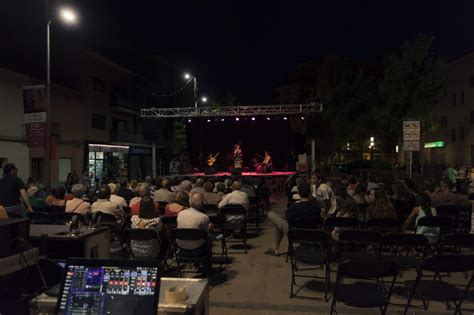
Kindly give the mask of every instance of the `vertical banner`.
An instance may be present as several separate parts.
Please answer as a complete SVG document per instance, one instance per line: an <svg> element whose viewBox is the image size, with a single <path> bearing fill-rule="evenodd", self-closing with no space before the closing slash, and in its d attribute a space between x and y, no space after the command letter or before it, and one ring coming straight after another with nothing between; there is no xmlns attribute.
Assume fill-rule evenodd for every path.
<svg viewBox="0 0 474 315"><path fill-rule="evenodd" d="M29 147L42 147L45 145L46 119L46 101L47 103L45 85L37 85L33 86L23 86L24 118L27 146Z"/></svg>

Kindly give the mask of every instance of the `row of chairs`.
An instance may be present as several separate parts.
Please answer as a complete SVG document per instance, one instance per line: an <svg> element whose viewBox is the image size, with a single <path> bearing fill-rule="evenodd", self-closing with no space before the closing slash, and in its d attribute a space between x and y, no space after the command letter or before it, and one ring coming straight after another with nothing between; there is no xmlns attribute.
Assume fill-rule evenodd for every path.
<svg viewBox="0 0 474 315"><path fill-rule="evenodd" d="M325 280L325 290L324 297L326 301L331 284L330 273L330 262L337 262L339 266L331 309L331 313L336 311L336 301L341 301L349 305L359 307L380 307L381 313L385 313L395 280L400 272L410 269L416 270L418 276L415 281L405 283L410 293L406 308L410 307L414 291L426 300L434 299L440 301L452 302L458 311L466 296L463 291L448 283L440 282L441 278L433 280L433 288L446 288L439 295L433 296L431 291L422 278L422 270L435 270L439 272L465 272L474 270L474 257L471 253L474 248L474 234L450 234L444 239L435 256L427 258L428 240L425 236L416 234L396 233L381 233L376 231L360 230L345 230L340 233L339 243L334 244L328 232L314 229L291 229L288 234L292 276L290 291L290 298L295 296L296 277L321 278ZM392 277L388 291L379 281L373 286L348 285L343 283L343 278L378 279ZM322 268L326 271L324 276L308 275L306 271ZM470 288L472 277L466 287ZM297 248L296 244L304 244ZM451 261L451 265L445 263Z"/></svg>

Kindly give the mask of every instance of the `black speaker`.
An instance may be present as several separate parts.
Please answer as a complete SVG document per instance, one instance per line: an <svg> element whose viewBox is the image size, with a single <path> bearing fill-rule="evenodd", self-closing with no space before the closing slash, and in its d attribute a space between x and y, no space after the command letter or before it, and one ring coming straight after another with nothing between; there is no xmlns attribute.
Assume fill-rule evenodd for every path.
<svg viewBox="0 0 474 315"><path fill-rule="evenodd" d="M231 175L236 176L241 176L242 174L242 168L232 168L231 171Z"/></svg>
<svg viewBox="0 0 474 315"><path fill-rule="evenodd" d="M213 175L217 172L216 171L214 167L208 167L204 168L204 171L205 175Z"/></svg>

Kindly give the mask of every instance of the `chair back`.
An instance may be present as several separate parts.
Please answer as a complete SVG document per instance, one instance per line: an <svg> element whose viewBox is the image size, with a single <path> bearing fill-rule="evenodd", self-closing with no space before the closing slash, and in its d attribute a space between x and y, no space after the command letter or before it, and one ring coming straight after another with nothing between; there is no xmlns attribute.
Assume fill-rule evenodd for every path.
<svg viewBox="0 0 474 315"><path fill-rule="evenodd" d="M215 214L219 213L219 210L217 205L211 204L205 204L202 209L204 213L209 214Z"/></svg>
<svg viewBox="0 0 474 315"><path fill-rule="evenodd" d="M424 260L422 265L422 269L433 272L468 272L474 270L474 255L469 255L435 255L428 258Z"/></svg>
<svg viewBox="0 0 474 315"><path fill-rule="evenodd" d="M290 242L313 243L329 242L330 238L330 235L324 231L312 229L305 229L298 228L294 229L290 229L288 232L288 238Z"/></svg>
<svg viewBox="0 0 474 315"><path fill-rule="evenodd" d="M65 213L65 206L60 206L51 205L48 209L49 213L55 215L53 214L61 213Z"/></svg>
<svg viewBox="0 0 474 315"><path fill-rule="evenodd" d="M225 217L221 216L222 215L218 215L216 216L209 216L210 221L211 225L212 223L215 229L216 228L220 230L224 227L223 226L225 223L226 222Z"/></svg>
<svg viewBox="0 0 474 315"><path fill-rule="evenodd" d="M177 226L177 216L164 216L162 219L162 223L166 226Z"/></svg>
<svg viewBox="0 0 474 315"><path fill-rule="evenodd" d="M451 219L448 217L430 216L426 216L421 218L420 218L417 223L415 230L417 231L421 226L426 227L439 228L440 230L440 235L444 234L448 234L451 231L452 223Z"/></svg>
<svg viewBox="0 0 474 315"><path fill-rule="evenodd" d="M453 247L459 250L462 249L474 249L474 234L460 233L454 233L452 234L448 234L443 241L442 246L445 247Z"/></svg>
<svg viewBox="0 0 474 315"><path fill-rule="evenodd" d="M199 229L175 229L172 231L172 235L175 240L190 241L194 241L203 240L207 242L208 237L208 233L206 231Z"/></svg>
<svg viewBox="0 0 474 315"><path fill-rule="evenodd" d="M426 236L419 234L397 233L386 233L381 236L381 246L392 246L406 248L411 248L424 247L428 246L428 240Z"/></svg>
<svg viewBox="0 0 474 315"><path fill-rule="evenodd" d="M361 279L372 279L391 276L396 277L399 272L399 266L396 262L389 260L371 260L367 261L363 260L349 260L341 263L338 269L338 274L342 276Z"/></svg>
<svg viewBox="0 0 474 315"><path fill-rule="evenodd" d="M400 231L401 227L401 223L398 219L384 218L377 218L373 219L369 219L366 223L366 227L367 229L379 231L383 233L384 232L396 232Z"/></svg>
<svg viewBox="0 0 474 315"><path fill-rule="evenodd" d="M469 233L472 227L471 224L472 223L471 219L472 215L472 206L465 207L453 206L438 206L436 208L437 216L442 217L447 217L451 219L452 223L452 228L451 232L456 233Z"/></svg>
<svg viewBox="0 0 474 315"><path fill-rule="evenodd" d="M377 231L357 230L342 230L339 235L339 241L346 243L366 245L372 244L379 245L381 237L381 233Z"/></svg>
<svg viewBox="0 0 474 315"><path fill-rule="evenodd" d="M223 215L242 215L246 217L247 213L247 210L242 205L232 204L231 205L227 205L220 209L220 213Z"/></svg>
<svg viewBox="0 0 474 315"><path fill-rule="evenodd" d="M306 217L299 217L294 220L291 225L292 228L305 229L321 229L324 225L324 220L319 216L310 216Z"/></svg>
<svg viewBox="0 0 474 315"><path fill-rule="evenodd" d="M130 240L141 241L158 240L159 238L158 233L153 229L134 229L130 228L126 230L129 238Z"/></svg>
<svg viewBox="0 0 474 315"><path fill-rule="evenodd" d="M327 230L331 230L335 228L335 227L346 228L357 228L359 227L359 223L358 219L354 218L340 217L330 217L326 219L324 223Z"/></svg>

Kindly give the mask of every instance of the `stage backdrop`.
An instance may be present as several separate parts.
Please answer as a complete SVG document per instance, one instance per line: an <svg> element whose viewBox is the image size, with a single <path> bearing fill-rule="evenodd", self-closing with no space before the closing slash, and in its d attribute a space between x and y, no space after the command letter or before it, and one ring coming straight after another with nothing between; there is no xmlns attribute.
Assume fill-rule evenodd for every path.
<svg viewBox="0 0 474 315"><path fill-rule="evenodd" d="M233 149L234 144L240 143L243 151L244 166L252 167L252 158L257 154L261 155L259 161L263 161L263 155L265 150L269 150L276 170L282 170L287 162L290 168L294 168L292 153L298 154L304 152L305 146L304 139L301 135L295 134L291 129L289 121L286 121L281 118L277 120L274 118L269 121L264 117L257 117L255 122L248 118L242 118L237 122L234 117L221 120L223 118L212 118L211 122L207 122L207 118L199 119L193 119L190 123L186 123L187 131L188 147L192 164L202 169L205 165L205 161L208 153L219 153L217 166L219 170L226 170L232 163L230 155Z"/></svg>

